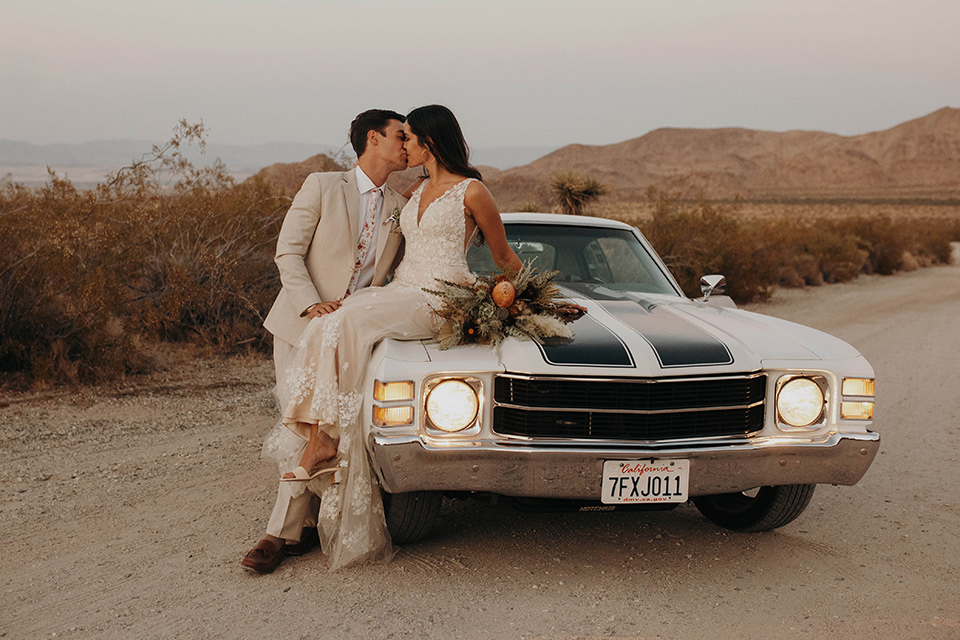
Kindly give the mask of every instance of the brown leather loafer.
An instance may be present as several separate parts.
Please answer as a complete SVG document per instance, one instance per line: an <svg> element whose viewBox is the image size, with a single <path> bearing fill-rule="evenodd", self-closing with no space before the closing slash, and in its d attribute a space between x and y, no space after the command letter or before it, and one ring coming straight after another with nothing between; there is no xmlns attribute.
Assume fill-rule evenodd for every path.
<svg viewBox="0 0 960 640"><path fill-rule="evenodd" d="M241 562L242 567L249 572L261 574L265 574L273 572L281 562L285 554L285 545L281 544L278 550L269 540L263 539L247 554Z"/></svg>
<svg viewBox="0 0 960 640"><path fill-rule="evenodd" d="M284 549L285 555L296 556L301 556L311 551L320 544L317 527L305 527L302 531L300 541L294 544L286 544Z"/></svg>

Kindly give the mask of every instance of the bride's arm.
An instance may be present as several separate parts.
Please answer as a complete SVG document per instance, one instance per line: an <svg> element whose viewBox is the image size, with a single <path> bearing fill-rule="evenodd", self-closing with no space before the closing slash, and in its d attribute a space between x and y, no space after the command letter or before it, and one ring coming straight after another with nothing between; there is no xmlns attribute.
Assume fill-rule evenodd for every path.
<svg viewBox="0 0 960 640"><path fill-rule="evenodd" d="M507 241L499 210L491 194L484 184L478 181L470 182L465 194L464 203L466 214L472 218L483 234L487 245L496 264L500 269L518 271L523 265Z"/></svg>

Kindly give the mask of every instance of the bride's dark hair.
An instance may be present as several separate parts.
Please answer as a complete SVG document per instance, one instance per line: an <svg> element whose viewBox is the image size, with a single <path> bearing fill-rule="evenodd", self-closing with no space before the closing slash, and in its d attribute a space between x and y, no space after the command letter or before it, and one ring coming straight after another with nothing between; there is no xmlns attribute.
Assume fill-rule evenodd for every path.
<svg viewBox="0 0 960 640"><path fill-rule="evenodd" d="M461 129L454 115L447 107L440 105L427 105L413 110L406 117L411 130L418 138L421 144L432 153L441 167L456 175L482 180L481 172L469 163L469 149L463 137Z"/></svg>

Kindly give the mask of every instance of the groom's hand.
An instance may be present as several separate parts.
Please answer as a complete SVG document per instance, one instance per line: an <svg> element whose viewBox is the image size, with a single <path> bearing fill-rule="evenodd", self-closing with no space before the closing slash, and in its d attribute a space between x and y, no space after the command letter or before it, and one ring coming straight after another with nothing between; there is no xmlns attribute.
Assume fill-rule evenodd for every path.
<svg viewBox="0 0 960 640"><path fill-rule="evenodd" d="M341 305L341 301L327 301L325 302L316 303L307 309L306 316L311 319L319 317L337 310Z"/></svg>

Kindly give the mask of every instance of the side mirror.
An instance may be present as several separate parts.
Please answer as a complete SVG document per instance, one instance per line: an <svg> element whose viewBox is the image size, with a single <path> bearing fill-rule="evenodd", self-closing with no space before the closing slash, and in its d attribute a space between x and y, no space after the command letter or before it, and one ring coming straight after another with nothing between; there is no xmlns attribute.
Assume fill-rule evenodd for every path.
<svg viewBox="0 0 960 640"><path fill-rule="evenodd" d="M725 276L717 274L701 276L700 282L700 286L704 302L708 301L712 293L721 294L725 293L726 285L726 281Z"/></svg>

